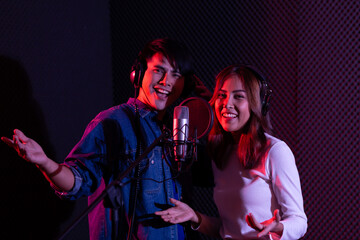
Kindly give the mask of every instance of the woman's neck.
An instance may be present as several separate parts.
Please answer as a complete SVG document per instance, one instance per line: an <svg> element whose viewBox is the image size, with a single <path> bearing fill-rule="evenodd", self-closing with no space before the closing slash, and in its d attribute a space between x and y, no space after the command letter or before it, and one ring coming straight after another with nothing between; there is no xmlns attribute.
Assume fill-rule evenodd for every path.
<svg viewBox="0 0 360 240"><path fill-rule="evenodd" d="M242 131L238 131L234 132L231 132L231 133L234 143L238 144L240 140L243 133Z"/></svg>

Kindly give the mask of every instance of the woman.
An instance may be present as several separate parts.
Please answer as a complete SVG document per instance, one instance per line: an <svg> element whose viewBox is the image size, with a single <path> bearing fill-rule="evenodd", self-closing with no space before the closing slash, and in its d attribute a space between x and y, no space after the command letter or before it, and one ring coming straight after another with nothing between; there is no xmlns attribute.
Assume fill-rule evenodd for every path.
<svg viewBox="0 0 360 240"><path fill-rule="evenodd" d="M307 229L307 218L304 212L302 195L299 176L296 166L294 157L289 147L282 141L270 135L270 123L267 112L268 103L271 92L264 78L250 66L240 65L232 65L221 71L216 78L215 91L210 103L216 115L214 126L208 137L209 154L212 158L212 162L215 185L214 192L214 199L219 212L219 218L209 217L195 211L184 203L171 199L171 201L175 206L166 210L154 213L160 215L164 221L175 224L191 220L192 228L208 235L225 239L299 239L304 235Z"/></svg>

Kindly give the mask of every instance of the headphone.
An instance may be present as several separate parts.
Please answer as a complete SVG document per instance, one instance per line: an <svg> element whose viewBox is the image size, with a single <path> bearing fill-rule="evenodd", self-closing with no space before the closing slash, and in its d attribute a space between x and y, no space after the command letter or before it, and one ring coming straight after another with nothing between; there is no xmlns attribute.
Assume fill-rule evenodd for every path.
<svg viewBox="0 0 360 240"><path fill-rule="evenodd" d="M141 53L140 51L139 55L133 64L131 68L130 75L130 80L136 89L141 87L143 77L147 67L147 63L146 60L141 57Z"/></svg>
<svg viewBox="0 0 360 240"><path fill-rule="evenodd" d="M266 115L268 112L270 103L270 99L272 95L272 89L271 89L267 80L261 73L261 72L254 67L255 66L244 64L240 64L239 63L238 68L244 68L250 71L258 80L260 88L261 109L261 112L263 116L267 116Z"/></svg>

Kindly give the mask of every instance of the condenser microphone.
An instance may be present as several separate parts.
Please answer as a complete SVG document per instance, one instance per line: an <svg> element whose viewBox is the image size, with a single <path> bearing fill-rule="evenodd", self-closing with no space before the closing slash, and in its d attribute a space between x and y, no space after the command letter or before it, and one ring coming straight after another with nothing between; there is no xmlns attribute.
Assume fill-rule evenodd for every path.
<svg viewBox="0 0 360 240"><path fill-rule="evenodd" d="M178 106L174 108L173 129L174 154L175 161L177 164L178 170L180 173L182 165L185 160L187 153L187 144L189 128L189 110L187 106Z"/></svg>

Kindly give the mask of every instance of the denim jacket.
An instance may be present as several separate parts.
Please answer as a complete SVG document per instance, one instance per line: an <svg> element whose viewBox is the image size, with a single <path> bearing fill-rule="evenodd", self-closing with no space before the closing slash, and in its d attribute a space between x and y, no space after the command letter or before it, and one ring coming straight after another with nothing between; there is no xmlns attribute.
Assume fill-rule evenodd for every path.
<svg viewBox="0 0 360 240"><path fill-rule="evenodd" d="M114 173L109 174L109 162L106 156L106 145L102 123L106 118L115 119L119 124L120 143L118 147L120 158L117 163L118 171L112 172L123 173L136 158L137 138L134 130L136 120L135 101L138 105L142 137L146 148L162 133L162 125L157 119L157 112L149 110L146 105L131 97L127 103L113 107L98 114L88 125L81 139L66 158L65 164L71 168L75 176L75 183L73 189L69 192L56 192L61 198L74 200L82 196L89 196L89 202L96 198L105 186L115 178ZM140 162L140 180L136 211L136 225L133 232L137 239L147 239L151 240L166 239L178 240L178 225L173 225L166 223L160 218L154 215L155 211L166 209L170 206L169 198L175 198L176 195L181 196L181 188L178 180L172 180L171 169L162 156L162 146L157 146ZM110 210L101 203L89 214L89 223L90 239L104 239L111 240L111 229ZM119 216L128 220L129 211L130 193L131 184L134 170L121 181L125 185L121 187L126 216Z"/></svg>

